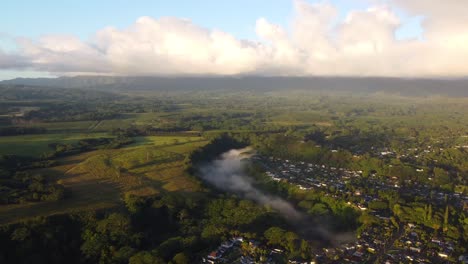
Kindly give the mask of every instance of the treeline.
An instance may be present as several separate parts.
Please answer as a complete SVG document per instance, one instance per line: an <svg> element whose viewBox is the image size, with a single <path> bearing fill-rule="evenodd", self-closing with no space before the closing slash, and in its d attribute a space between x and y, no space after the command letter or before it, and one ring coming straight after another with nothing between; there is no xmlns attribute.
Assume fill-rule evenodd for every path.
<svg viewBox="0 0 468 264"><path fill-rule="evenodd" d="M106 109L90 107L84 107L81 105L65 104L60 105L51 105L46 108L42 108L38 110L33 110L26 113L24 115L21 119L30 120L36 120L48 122L71 121L103 120L119 118L120 114L119 112L111 111Z"/></svg>
<svg viewBox="0 0 468 264"><path fill-rule="evenodd" d="M53 159L59 157L76 154L83 152L99 149L115 149L130 144L134 142L132 138L124 136L119 136L111 138L97 138L83 139L74 144L52 143L48 145L51 151L45 153L40 157L43 159Z"/></svg>
<svg viewBox="0 0 468 264"><path fill-rule="evenodd" d="M63 199L65 196L65 190L62 185L56 184L54 180L47 176L35 173L31 173L26 171L35 168L44 168L49 167L55 164L55 162L50 160L39 160L27 157L11 156L0 156L0 204L10 204L43 201L55 201Z"/></svg>
<svg viewBox="0 0 468 264"><path fill-rule="evenodd" d="M61 185L50 181L44 176L40 174L31 174L27 172L16 172L13 177L7 178L0 178L0 204L11 204L44 201L55 201L62 200L65 196L65 188Z"/></svg>

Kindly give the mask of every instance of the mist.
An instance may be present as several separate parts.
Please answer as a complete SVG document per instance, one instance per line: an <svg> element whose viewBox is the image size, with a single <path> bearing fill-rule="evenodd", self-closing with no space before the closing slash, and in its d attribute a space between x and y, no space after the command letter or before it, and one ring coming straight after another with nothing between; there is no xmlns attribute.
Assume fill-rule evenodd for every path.
<svg viewBox="0 0 468 264"><path fill-rule="evenodd" d="M251 148L245 148L243 149L234 149L224 153L217 159L205 165L200 168L201 178L213 185L222 190L240 195L241 197L249 199L278 211L281 214L288 219L297 221L304 216L289 203L280 197L266 194L260 190L254 187L252 180L246 175L243 170L245 163L245 159L250 157Z"/></svg>

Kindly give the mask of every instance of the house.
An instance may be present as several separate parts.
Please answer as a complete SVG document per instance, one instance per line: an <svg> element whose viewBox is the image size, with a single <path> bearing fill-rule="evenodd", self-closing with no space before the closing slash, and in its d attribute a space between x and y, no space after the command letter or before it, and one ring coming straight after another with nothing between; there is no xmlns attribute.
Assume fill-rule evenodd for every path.
<svg viewBox="0 0 468 264"><path fill-rule="evenodd" d="M272 253L283 253L283 250L282 249L274 248L272 251Z"/></svg>
<svg viewBox="0 0 468 264"><path fill-rule="evenodd" d="M220 252L216 251L213 251L206 257L210 260L217 260L221 258L221 256Z"/></svg>
<svg viewBox="0 0 468 264"><path fill-rule="evenodd" d="M232 245L240 245L243 241L244 239L241 237L234 237L229 240L234 244Z"/></svg>
<svg viewBox="0 0 468 264"><path fill-rule="evenodd" d="M225 241L227 242L223 242L221 245L221 247L226 248L224 249L228 249L232 247L233 247L234 243L231 241Z"/></svg>

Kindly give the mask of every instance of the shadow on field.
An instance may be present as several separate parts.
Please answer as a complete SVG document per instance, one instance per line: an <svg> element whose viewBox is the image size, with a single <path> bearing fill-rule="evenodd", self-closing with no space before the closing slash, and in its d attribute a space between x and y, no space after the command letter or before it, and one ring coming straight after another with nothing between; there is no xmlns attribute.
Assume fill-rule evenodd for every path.
<svg viewBox="0 0 468 264"><path fill-rule="evenodd" d="M0 207L0 213L2 216L0 219L0 224L2 224L29 219L34 217L65 213L67 212L80 211L92 209L94 210L114 207L118 205L120 198L120 194L119 189L115 183L93 180L82 181L69 186L65 183L66 190L70 192L70 195L63 200L57 201L48 201L33 203L19 204L4 206Z"/></svg>

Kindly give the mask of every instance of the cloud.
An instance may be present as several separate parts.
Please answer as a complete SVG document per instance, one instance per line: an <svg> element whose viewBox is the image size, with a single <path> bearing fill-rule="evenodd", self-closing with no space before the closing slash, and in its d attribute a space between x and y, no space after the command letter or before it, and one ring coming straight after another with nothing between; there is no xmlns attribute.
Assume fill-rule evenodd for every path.
<svg viewBox="0 0 468 264"><path fill-rule="evenodd" d="M6 53L0 49L0 69L19 69L24 68L29 66L29 62L28 59L20 55Z"/></svg>
<svg viewBox="0 0 468 264"><path fill-rule="evenodd" d="M350 11L344 19L340 19L339 10L328 2L312 3L301 0L294 0L294 14L288 27L279 26L263 18L257 20L255 27L259 41L243 40L225 32L201 27L188 20L170 17L157 18L142 17L126 29L107 28L100 30L90 40L84 41L73 36L45 36L37 40L22 38L17 40L19 51L15 54L0 52L0 69L25 68L61 74L78 73L120 75L231 75L254 74L264 75L383 76L396 76L415 77L419 76L444 77L468 75L468 27L468 5L459 0L436 1L418 0L388 0L384 3L375 4L367 9ZM396 13L395 8L403 9L412 16L423 16L423 39L396 40L395 33L404 23Z"/></svg>
<svg viewBox="0 0 468 264"><path fill-rule="evenodd" d="M83 42L79 39L73 36L57 35L41 37L37 42L26 38L19 38L17 42L21 51L21 55L29 59L31 67L37 70L62 73L77 72L95 72L102 73L111 72L109 61L105 57L103 53L96 49L93 44Z"/></svg>

